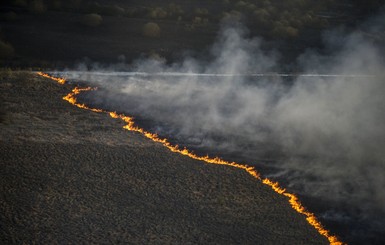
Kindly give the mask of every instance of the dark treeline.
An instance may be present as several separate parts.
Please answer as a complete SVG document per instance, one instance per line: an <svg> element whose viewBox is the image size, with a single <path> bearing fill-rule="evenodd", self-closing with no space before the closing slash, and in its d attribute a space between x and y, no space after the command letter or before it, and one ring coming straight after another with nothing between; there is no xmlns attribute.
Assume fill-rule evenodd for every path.
<svg viewBox="0 0 385 245"><path fill-rule="evenodd" d="M251 35L265 38L273 43L281 43L277 47L287 46L286 50L279 50L289 57L309 47L316 47L320 45L321 33L325 30L340 25L348 26L355 29L361 22L380 10L384 2L377 0L370 0L366 1L352 0L341 1L333 0L320 1L308 0L292 0L288 1L272 0L208 0L128 1L117 0L113 1L73 0L68 1L58 0L3 0L0 4L0 62L5 65L43 66L64 60L72 62L83 57L104 61L111 61L121 54L130 60L143 54L158 57L169 58L175 56L176 50L201 50L210 45L224 20L236 20L245 23ZM30 51L25 51L27 42L31 49L40 47L34 45L28 40L28 36L22 37L23 33L22 26L26 29L28 25L38 28L44 24L42 31L49 36L52 29L60 29L62 35L83 35L80 39L92 35L97 39L97 35L109 35L113 37L124 32L129 36L135 36L134 40L122 37L121 42L131 42L129 49L122 44L116 45L117 39L115 38L116 51L106 54L95 55L91 52L83 52L76 49L63 55L53 52L45 58ZM174 46L169 42L184 42L185 46ZM109 33L103 33L103 27L110 29ZM184 40L173 41L179 38ZM50 39L55 40L56 36Z"/></svg>

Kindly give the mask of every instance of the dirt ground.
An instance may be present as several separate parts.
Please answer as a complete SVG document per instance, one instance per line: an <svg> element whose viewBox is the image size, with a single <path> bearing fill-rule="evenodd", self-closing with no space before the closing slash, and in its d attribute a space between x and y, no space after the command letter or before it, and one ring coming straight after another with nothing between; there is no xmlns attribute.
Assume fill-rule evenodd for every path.
<svg viewBox="0 0 385 245"><path fill-rule="evenodd" d="M129 132L122 129L123 123L104 114L87 111L72 106L61 98L70 91L72 85L60 85L50 80L25 72L2 72L0 76L0 152L0 228L0 244L114 243L151 244L155 243L172 244L328 244L327 239L318 234L306 221L305 217L295 212L284 197L278 195L243 171L224 166L211 165L176 154L136 133Z"/></svg>

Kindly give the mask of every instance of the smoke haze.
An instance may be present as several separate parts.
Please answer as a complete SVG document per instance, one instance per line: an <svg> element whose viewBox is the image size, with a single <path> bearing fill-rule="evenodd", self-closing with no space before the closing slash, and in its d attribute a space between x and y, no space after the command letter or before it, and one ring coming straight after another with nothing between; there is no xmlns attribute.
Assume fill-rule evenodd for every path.
<svg viewBox="0 0 385 245"><path fill-rule="evenodd" d="M166 65L163 60L138 60L134 65L137 75L124 76L114 72L126 66L122 64L103 70L110 73L110 77L90 72L67 73L68 77L94 82L101 89L84 99L96 105L133 115L146 122L151 131L170 138L181 144L200 151L222 153L237 159L247 160L251 164L269 169L264 174L284 182L290 190L307 197L323 201L315 209L324 221L336 222L349 227L341 228L346 233L344 238L352 242L363 243L370 241L380 244L385 226L385 98L384 63L381 47L364 33L359 32L347 34L338 29L324 34L327 51L333 51L326 56L310 49L298 58L297 64L301 74L333 74L337 76L302 76L286 77L270 75L279 68L279 55L273 51L267 52L260 49L263 40L247 38L247 31L237 26L225 26L208 56L213 57L211 61L202 63L190 57L177 64ZM371 23L372 30L383 30L384 26ZM264 73L268 76L247 76L247 74ZM101 67L96 67L97 72L101 71Z"/></svg>

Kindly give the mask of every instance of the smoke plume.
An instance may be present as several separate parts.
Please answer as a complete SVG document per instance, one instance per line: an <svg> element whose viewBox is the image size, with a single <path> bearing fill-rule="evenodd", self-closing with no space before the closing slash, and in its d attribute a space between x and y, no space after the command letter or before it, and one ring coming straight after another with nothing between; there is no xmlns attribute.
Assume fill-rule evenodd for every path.
<svg viewBox="0 0 385 245"><path fill-rule="evenodd" d="M260 48L263 40L256 38L247 38L247 32L244 28L224 27L210 53L211 61L202 63L190 57L177 64L167 65L161 60L139 60L130 68L136 72L118 73L116 67L105 69L105 73L89 72L67 73L69 77L95 82L101 89L87 99L93 103L139 117L151 127L151 131L169 137L182 144L195 149L208 152L213 151L249 161L257 166L271 168L265 174L287 183L288 188L302 195L325 201L329 206L321 209L324 219L365 222L370 219L378 224L374 231L381 234L385 215L385 101L384 62L381 47L368 33L356 32L348 34L341 30L330 31L324 35L327 56L311 49L298 57L297 64L302 75L294 76L273 75L279 67L279 55L274 51L265 51ZM384 26L370 25L374 31L384 30Z"/></svg>

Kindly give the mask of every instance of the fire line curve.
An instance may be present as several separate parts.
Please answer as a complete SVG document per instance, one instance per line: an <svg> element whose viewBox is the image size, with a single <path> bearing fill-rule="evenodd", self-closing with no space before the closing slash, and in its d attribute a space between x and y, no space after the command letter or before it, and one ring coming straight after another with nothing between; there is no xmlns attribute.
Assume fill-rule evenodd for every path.
<svg viewBox="0 0 385 245"><path fill-rule="evenodd" d="M133 118L125 115L96 108L91 108L84 104L77 102L76 96L83 92L95 90L98 88L87 87L81 88L76 86L70 93L62 98L76 107L100 113L107 113L113 118L119 119L123 120L126 124L123 128L127 130L137 132L152 140L152 141L160 143L171 151L177 153L187 156L193 159L202 161L213 164L231 166L245 171L264 184L271 187L275 192L286 197L292 208L299 213L305 216L308 223L312 226L322 235L327 238L330 244L335 245L340 245L345 244L332 234L326 229L323 226L313 213L309 212L302 204L296 195L288 192L277 183L267 178L262 178L254 167L239 163L226 161L218 157L200 156L197 155L185 148L181 149L178 145L173 145L165 138L159 138L158 135L148 132L141 128L136 126ZM53 80L61 84L65 84L66 80L63 78L54 77L42 72L36 72L37 75Z"/></svg>

